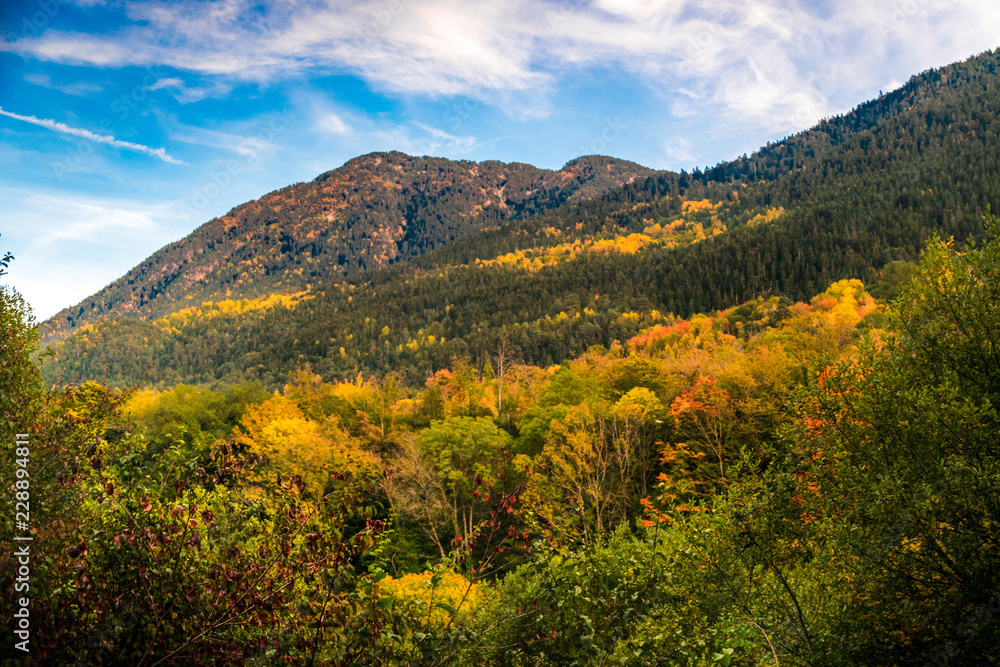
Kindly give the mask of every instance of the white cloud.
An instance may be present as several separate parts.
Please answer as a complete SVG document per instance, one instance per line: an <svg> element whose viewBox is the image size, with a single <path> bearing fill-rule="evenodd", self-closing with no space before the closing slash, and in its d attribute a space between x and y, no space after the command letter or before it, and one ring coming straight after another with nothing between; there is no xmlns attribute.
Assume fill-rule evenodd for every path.
<svg viewBox="0 0 1000 667"><path fill-rule="evenodd" d="M35 73L24 75L24 80L35 85L46 87L50 87L52 85L51 78L45 74Z"/></svg>
<svg viewBox="0 0 1000 667"><path fill-rule="evenodd" d="M218 79L210 80L206 84L198 86L190 86L177 77L169 77L155 81L149 90L167 90L180 104L187 104L197 102L209 97L223 97L231 91L232 87L228 82Z"/></svg>
<svg viewBox="0 0 1000 667"><path fill-rule="evenodd" d="M146 56L135 53L130 53L129 48L110 39L89 35L69 32L65 33L58 33L54 31L47 31L37 38L23 38L3 45L3 49L18 52L49 61L72 64L83 64L99 66L121 66L136 60L137 56L145 60Z"/></svg>
<svg viewBox="0 0 1000 667"><path fill-rule="evenodd" d="M715 108L749 122L776 128L792 123L801 128L832 112L883 85L886 69L909 71L914 61L928 67L965 57L973 50L991 48L1000 29L1000 6L973 0L902 0L896 3L849 0L820 4L807 0L523 0L472 3L461 0L272 0L262 9L246 0L222 0L210 3L150 0L126 5L135 25L106 36L53 31L7 44L5 48L45 60L106 66L161 64L210 76L264 82L303 72L354 72L380 90L408 94L469 96L501 107L513 118L537 118L551 114L560 77L566 70L613 66L632 73L653 90L671 96L682 87L693 93L692 108Z"/></svg>
<svg viewBox="0 0 1000 667"><path fill-rule="evenodd" d="M351 129L338 114L331 112L326 112L320 116L317 123L317 127L322 131L334 134L342 135L351 133Z"/></svg>
<svg viewBox="0 0 1000 667"><path fill-rule="evenodd" d="M177 125L172 133L173 140L198 146L229 151L245 157L255 155L264 150L277 148L275 144L264 140L257 129L267 126L268 117L253 119L249 121L233 121L226 124L227 131L209 129L187 125Z"/></svg>
<svg viewBox="0 0 1000 667"><path fill-rule="evenodd" d="M464 157L485 145L473 136L462 136L454 132L450 133L433 124L416 121L401 123L381 115L372 115L346 110L336 105L324 94L313 91L300 90L293 94L293 103L308 120L308 131L313 133L313 148L323 146L318 150L321 154L328 150L366 152L373 150L396 150L415 155L431 155L454 158ZM461 116L445 113L440 121L453 120L454 130L462 126ZM323 163L317 169L324 171L330 168L329 163ZM467 108L479 108L477 103Z"/></svg>
<svg viewBox="0 0 1000 667"><path fill-rule="evenodd" d="M152 91L168 88L181 89L185 87L183 83L179 78L171 77L159 79L152 85L148 89Z"/></svg>
<svg viewBox="0 0 1000 667"><path fill-rule="evenodd" d="M57 90L66 94L77 96L88 95L92 93L101 91L103 88L101 85L90 82L81 81L65 84L58 84L52 81L48 75L40 73L32 73L24 76L24 80L32 84Z"/></svg>
<svg viewBox="0 0 1000 667"><path fill-rule="evenodd" d="M44 246L59 241L90 241L103 240L110 234L117 234L124 231L145 232L155 231L159 227L146 207L131 208L119 203L69 199L44 195L36 195L28 198L25 203L39 211L58 212L60 223L54 226L50 222L34 237L33 246Z"/></svg>
<svg viewBox="0 0 1000 667"><path fill-rule="evenodd" d="M427 134L419 139L418 143L423 147L421 152L425 154L437 155L444 154L453 156L468 154L480 144L474 136L456 136L448 133L438 128L417 122L413 125Z"/></svg>
<svg viewBox="0 0 1000 667"><path fill-rule="evenodd" d="M8 111L0 107L0 115L46 128L60 133L83 138L94 142L149 155L160 159L166 162L179 165L184 163L169 155L164 148L154 148L136 143L119 140L109 135L100 135L85 129L72 127L60 122L47 119L41 119L30 115L26 116Z"/></svg>
<svg viewBox="0 0 1000 667"><path fill-rule="evenodd" d="M696 160L695 148L691 141L683 137L678 136L665 142L663 146L665 155L669 163L674 164L691 164Z"/></svg>

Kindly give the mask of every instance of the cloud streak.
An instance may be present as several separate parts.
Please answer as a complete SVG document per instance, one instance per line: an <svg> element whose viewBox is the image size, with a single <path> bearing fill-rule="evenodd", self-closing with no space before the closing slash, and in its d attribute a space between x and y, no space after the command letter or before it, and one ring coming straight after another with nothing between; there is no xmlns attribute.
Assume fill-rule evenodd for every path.
<svg viewBox="0 0 1000 667"><path fill-rule="evenodd" d="M109 135L100 135L85 129L72 127L63 123L30 115L23 115L8 111L0 107L0 115L49 129L59 133L83 138L95 142L152 156L171 164L180 165L184 163L168 154L164 148L155 148L140 144L121 140Z"/></svg>
<svg viewBox="0 0 1000 667"><path fill-rule="evenodd" d="M811 0L503 0L483 4L454 0L273 0L257 4L244 0L223 0L211 3L147 0L127 4L134 26L101 36L50 30L34 38L9 43L6 48L39 59L104 67L161 64L211 77L266 83L304 72L352 71L380 90L402 94L461 95L499 106L513 119L543 118L551 114L561 78L567 71L612 66L631 73L655 93L671 99L683 88L695 107L714 106L746 121L771 127L799 129L839 109L842 103L888 83L872 80L873 60L920 61L929 65L969 56L970 44L986 45L1000 29L1000 6L985 8L980 0L903 0L882 4L859 0L816 3ZM685 103L675 108L683 117ZM836 73L825 66L837 62Z"/></svg>

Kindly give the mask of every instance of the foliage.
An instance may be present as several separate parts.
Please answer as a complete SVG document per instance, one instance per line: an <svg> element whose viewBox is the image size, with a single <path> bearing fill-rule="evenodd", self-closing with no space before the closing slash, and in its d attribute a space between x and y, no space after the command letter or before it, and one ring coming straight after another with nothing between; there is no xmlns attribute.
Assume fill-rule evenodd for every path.
<svg viewBox="0 0 1000 667"><path fill-rule="evenodd" d="M365 504L364 482L352 484L350 474L337 474L325 494L306 499L301 478L281 478L266 497L252 503L241 499L234 486L257 462L225 442L213 446L206 468L175 443L153 464L116 412L124 397L90 384L52 397L39 437L60 439L61 452L39 451L49 465L51 454L69 455L57 473L39 479L38 497L60 493L65 499L37 518L32 562L48 564L34 575L41 588L33 593L33 629L39 641L36 659L57 658L64 664L112 660L149 665L170 661L242 662L254 656L267 656L268 660L324 655L328 661L352 660L364 650L362 634L330 635L324 627L364 626L367 621L357 615L355 561L378 540L379 524L369 519L358 532L348 532L351 516L370 517L375 510Z"/></svg>
<svg viewBox="0 0 1000 667"><path fill-rule="evenodd" d="M1000 469L995 435L1000 427L997 349L1000 243L996 220L990 221L993 237L983 246L956 252L951 242L932 241L914 278L902 291L889 318L889 332L868 336L855 356L823 371L814 390L802 396L795 454L812 462L801 473L798 485L804 517L836 521L852 591L853 613L837 628L848 636L856 659L906 665L933 655L985 663L991 660L1000 633L993 622L970 626L969 619L988 606L998 586L995 529L998 510L995 482ZM894 599L891 609L879 601Z"/></svg>
<svg viewBox="0 0 1000 667"><path fill-rule="evenodd" d="M294 477L301 480L312 494L323 494L332 472L345 471L362 475L373 471L378 460L361 449L357 442L339 428L335 421L328 419L316 420L308 418L295 402L285 396L275 396L257 405L251 406L243 416L234 438L235 443L249 452L262 458L262 466L244 478L247 484L271 487L273 478Z"/></svg>
<svg viewBox="0 0 1000 667"><path fill-rule="evenodd" d="M709 665L713 652L727 649L728 633L711 628L698 610L690 605L689 598L695 594L683 568L684 557L674 536L661 529L632 535L625 525L600 537L587 549L540 550L532 560L507 577L497 588L497 596L484 602L476 620L485 630L487 648L473 648L469 664L510 665Z"/></svg>
<svg viewBox="0 0 1000 667"><path fill-rule="evenodd" d="M30 431L32 443L32 625L41 664L131 663L458 665L830 665L997 664L1000 552L997 442L1000 396L1000 223L987 215L985 240L962 247L933 239L918 264L908 264L932 229L977 232L976 209L994 193L995 155L985 150L996 115L973 111L995 99L996 53L939 72L927 72L891 94L750 157L691 174L660 174L584 202L462 239L397 267L344 280L290 304L259 308L202 306L159 321L99 325L62 344L49 370L90 373L119 353L108 374L123 381L144 372L129 355L148 344L159 364L155 383L191 378L221 386L123 390L88 382L45 391L30 357L37 339L25 304L11 290L0 292L2 422L9 451L12 432ZM976 157L977 174L942 147L953 143ZM872 277L880 276L877 302L858 277ZM4 599L13 599L13 580L0 572ZM267 205L295 208L289 190ZM8 545L0 558L11 572L14 552ZM120 352L97 352L124 339Z"/></svg>
<svg viewBox="0 0 1000 667"><path fill-rule="evenodd" d="M91 383L50 393L30 383L7 395L34 397L40 441L38 493L46 508L35 525L41 568L35 614L43 657L82 662L113 659L149 665L167 659L238 663L579 665L902 664L959 659L989 664L995 643L996 501L996 310L1000 240L956 252L951 243L932 243L889 310L880 307L857 280L838 281L806 303L771 296L689 319L654 319L624 344L591 348L559 368L544 369L510 361L478 369L460 358L413 390L392 376L328 382L304 368L269 397L253 384L218 392L184 386L167 391L120 392ZM22 336L22 369L33 342L22 311L11 311L12 332Z"/></svg>
<svg viewBox="0 0 1000 667"><path fill-rule="evenodd" d="M435 421L404 449L403 456L398 459L399 469L389 489L390 495L400 510L414 519L435 543L441 556L445 556L448 544L474 534L490 495L490 490L504 473L501 463L503 454L510 444L508 435L487 418L454 417L444 421Z"/></svg>

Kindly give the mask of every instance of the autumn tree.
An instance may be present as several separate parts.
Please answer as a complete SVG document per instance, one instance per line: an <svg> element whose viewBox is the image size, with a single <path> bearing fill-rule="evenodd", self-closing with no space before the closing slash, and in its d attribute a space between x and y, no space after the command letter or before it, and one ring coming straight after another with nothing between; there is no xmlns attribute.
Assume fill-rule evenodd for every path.
<svg viewBox="0 0 1000 667"><path fill-rule="evenodd" d="M545 438L545 446L535 460L536 472L528 482L524 511L544 528L562 537L578 537L587 542L627 519L637 508L639 499L645 491L651 469L652 433L663 415L663 405L649 389L636 387L612 405L582 403L565 409L562 415L551 418Z"/></svg>
<svg viewBox="0 0 1000 667"><path fill-rule="evenodd" d="M307 487L314 495L322 493L332 473L347 471L362 473L372 470L377 460L362 448L358 442L340 428L334 418L309 419L292 399L282 396L275 396L260 404L251 406L243 416L235 436L235 442L249 451L263 458L263 463L248 479L254 486L267 488L275 476L298 476L305 481Z"/></svg>
<svg viewBox="0 0 1000 667"><path fill-rule="evenodd" d="M447 546L452 539L472 534L481 515L481 508L500 472L497 467L502 458L502 452L510 447L510 437L489 418L453 417L443 421L436 421L403 447L401 455L395 462L399 472L389 482L390 495L398 508L419 523L435 543L441 555L448 552Z"/></svg>
<svg viewBox="0 0 1000 667"><path fill-rule="evenodd" d="M1000 372L998 343L1000 286L996 268L1000 263L1000 230L995 219L987 219L992 235L986 244L957 251L951 242L931 242L917 270L894 303L885 333L867 336L855 357L830 366L803 400L795 453L809 463L798 478L803 512L835 521L853 558L849 561L857 605L842 630L853 638L863 659L890 665L961 656L962 662L989 662L999 637L996 623L968 623L977 611L988 606L999 584L1000 552L993 533L1000 507L994 482L1000 471L996 435L1000 427Z"/></svg>

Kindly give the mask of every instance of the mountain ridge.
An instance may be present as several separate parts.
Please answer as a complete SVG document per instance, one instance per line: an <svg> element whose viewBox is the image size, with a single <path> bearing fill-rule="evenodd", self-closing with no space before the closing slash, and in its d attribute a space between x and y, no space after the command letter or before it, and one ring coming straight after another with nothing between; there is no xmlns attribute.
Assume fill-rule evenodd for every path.
<svg viewBox="0 0 1000 667"><path fill-rule="evenodd" d="M710 172L660 172L607 191L599 197L577 201L470 234L379 271L357 272L327 283L295 304L217 315L218 304L192 310L184 321L106 323L57 345L43 367L48 379L205 384L255 379L279 387L290 370L307 365L328 379L401 370L414 383L458 358L469 357L481 365L505 340L524 361L548 366L581 353L593 345L612 346L669 317L711 312L766 295L803 300L846 278L876 281L882 268L893 261L913 261L933 235L963 239L982 234L982 213L1000 198L1000 54L993 52L922 74L901 89L858 109L887 108L885 118L835 120L755 153L756 168L734 163L717 166L720 181L710 179ZM839 125L855 127L833 142L825 129Z"/></svg>
<svg viewBox="0 0 1000 667"><path fill-rule="evenodd" d="M90 297L56 314L40 326L45 342L110 317L156 318L202 301L254 297L275 293L291 293L356 272L404 261L479 230L511 219L523 219L570 201L580 201L655 172L630 161L590 155L572 160L557 172L519 163L456 161L443 158L415 157L396 152L376 152L353 158L340 167L318 175L312 181L290 185L236 207L225 215L208 221L184 238L165 246L117 280Z"/></svg>

